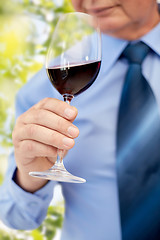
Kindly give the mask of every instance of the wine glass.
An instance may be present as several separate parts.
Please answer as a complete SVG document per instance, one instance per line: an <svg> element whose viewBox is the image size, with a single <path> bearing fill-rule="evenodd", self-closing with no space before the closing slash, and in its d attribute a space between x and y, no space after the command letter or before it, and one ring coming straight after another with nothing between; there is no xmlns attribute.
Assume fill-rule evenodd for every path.
<svg viewBox="0 0 160 240"><path fill-rule="evenodd" d="M73 12L62 15L59 20L56 27L47 53L46 60L46 68L48 76L52 84L63 97L65 102L70 103L73 97L87 90L88 86L89 88L98 75L101 63L101 35L95 18L87 14L82 13L78 12ZM65 168L63 162L63 150L58 148L57 155L57 160L51 169L44 172L30 172L29 174L34 177L65 182L84 183L85 179L75 176L69 173Z"/></svg>

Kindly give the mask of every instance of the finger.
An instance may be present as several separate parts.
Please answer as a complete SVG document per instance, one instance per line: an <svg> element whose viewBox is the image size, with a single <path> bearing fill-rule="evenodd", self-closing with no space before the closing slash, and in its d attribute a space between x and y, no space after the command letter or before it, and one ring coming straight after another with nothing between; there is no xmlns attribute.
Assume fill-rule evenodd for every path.
<svg viewBox="0 0 160 240"><path fill-rule="evenodd" d="M45 109L54 113L55 113L60 116L70 120L74 120L76 117L78 112L76 108L72 106L69 105L69 104L58 99L52 98L45 98L35 105L34 106L33 108L36 109Z"/></svg>
<svg viewBox="0 0 160 240"><path fill-rule="evenodd" d="M69 121L47 110L42 109L38 109L33 111L35 112L32 114L26 114L26 115L23 120L24 124L35 124L43 126L59 132L69 137L74 138L78 137L79 133L79 132L78 128Z"/></svg>
<svg viewBox="0 0 160 240"><path fill-rule="evenodd" d="M52 158L56 159L57 153L57 148L56 148L52 146L43 144L39 142L32 140L24 140L20 142L19 147L19 148L21 152L21 156L25 155L25 158L27 154L27 158L43 157L47 157L51 159Z"/></svg>
<svg viewBox="0 0 160 240"><path fill-rule="evenodd" d="M73 147L75 142L74 141L72 138L67 137L62 134L58 132L42 126L34 124L27 124L17 130L19 132L17 133L16 131L17 136L14 136L17 142L25 140L32 140L48 145L56 147L56 148L65 149L67 150Z"/></svg>

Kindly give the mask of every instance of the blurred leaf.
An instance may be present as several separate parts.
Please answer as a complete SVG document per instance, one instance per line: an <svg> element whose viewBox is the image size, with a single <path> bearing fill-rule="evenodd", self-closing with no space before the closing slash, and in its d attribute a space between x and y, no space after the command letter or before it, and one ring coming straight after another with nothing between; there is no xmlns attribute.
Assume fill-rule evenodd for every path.
<svg viewBox="0 0 160 240"><path fill-rule="evenodd" d="M31 233L32 238L33 236L33 240L44 240L44 239L41 233L36 229L37 230L33 230Z"/></svg>
<svg viewBox="0 0 160 240"><path fill-rule="evenodd" d="M9 233L5 231L0 229L0 239L3 240L18 240L14 235L10 235Z"/></svg>
<svg viewBox="0 0 160 240"><path fill-rule="evenodd" d="M21 9L19 4L18 1L14 0L5 0L5 3L4 1L0 1L0 15L9 15L14 14L20 12Z"/></svg>
<svg viewBox="0 0 160 240"><path fill-rule="evenodd" d="M1 185L3 181L3 176L1 172L0 174L0 185Z"/></svg>

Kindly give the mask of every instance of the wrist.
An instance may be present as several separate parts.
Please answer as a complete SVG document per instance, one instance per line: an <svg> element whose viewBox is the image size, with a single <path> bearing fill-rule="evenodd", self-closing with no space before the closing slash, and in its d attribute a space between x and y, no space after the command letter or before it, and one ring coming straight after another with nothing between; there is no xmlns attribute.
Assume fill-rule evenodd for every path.
<svg viewBox="0 0 160 240"><path fill-rule="evenodd" d="M13 178L13 181L20 187L25 191L32 193L36 192L37 191L47 184L48 180L36 178L32 177L27 173L22 172L17 168L15 171Z"/></svg>

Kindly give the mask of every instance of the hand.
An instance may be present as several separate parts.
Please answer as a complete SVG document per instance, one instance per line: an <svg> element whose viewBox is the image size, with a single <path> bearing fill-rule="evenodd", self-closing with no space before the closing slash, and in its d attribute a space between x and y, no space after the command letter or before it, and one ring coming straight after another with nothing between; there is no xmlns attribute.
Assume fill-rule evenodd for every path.
<svg viewBox="0 0 160 240"><path fill-rule="evenodd" d="M37 104L32 107L18 118L12 135L13 143L15 150L15 156L17 167L16 181L24 190L28 191L33 192L37 190L46 184L47 180L42 179L34 178L27 174L31 171L44 171L52 167L56 160L57 154L57 149L62 149L66 152L74 146L74 139L79 135L79 131L77 127L72 123L77 115L77 109L73 107L62 101L56 99L50 98L46 98L41 101Z"/></svg>

